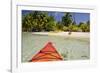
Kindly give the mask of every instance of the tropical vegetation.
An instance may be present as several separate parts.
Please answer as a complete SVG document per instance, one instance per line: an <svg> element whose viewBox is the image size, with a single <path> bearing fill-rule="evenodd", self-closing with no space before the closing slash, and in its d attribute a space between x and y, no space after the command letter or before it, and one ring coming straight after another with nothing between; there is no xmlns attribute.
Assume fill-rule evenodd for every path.
<svg viewBox="0 0 100 73"><path fill-rule="evenodd" d="M34 32L32 31L37 32L42 32L49 31L47 32L52 31L63 31L78 32L89 32L90 30L90 22L88 19L87 22L81 22L78 24L77 25L74 19L73 20L71 13L67 12L63 14L65 15L63 16L61 21L56 21L54 17L55 16L50 15L52 16L48 15L48 12L42 11L33 11L24 15L22 15L22 31L27 32Z"/></svg>

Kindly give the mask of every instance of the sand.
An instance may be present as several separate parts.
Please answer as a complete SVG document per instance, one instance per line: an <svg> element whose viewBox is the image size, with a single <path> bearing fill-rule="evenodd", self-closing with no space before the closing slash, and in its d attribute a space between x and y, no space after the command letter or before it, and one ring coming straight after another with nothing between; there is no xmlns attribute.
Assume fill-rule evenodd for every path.
<svg viewBox="0 0 100 73"><path fill-rule="evenodd" d="M43 35L54 36L58 36L71 37L76 37L85 38L89 38L90 37L90 33L88 32L71 32L70 36L68 33L70 32L32 32L33 36L35 34L39 35Z"/></svg>

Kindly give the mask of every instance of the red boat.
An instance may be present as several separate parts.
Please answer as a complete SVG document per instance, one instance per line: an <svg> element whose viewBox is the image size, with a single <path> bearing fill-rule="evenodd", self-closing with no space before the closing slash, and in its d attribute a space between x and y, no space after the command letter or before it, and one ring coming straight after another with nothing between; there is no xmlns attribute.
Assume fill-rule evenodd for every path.
<svg viewBox="0 0 100 73"><path fill-rule="evenodd" d="M51 42L48 42L44 48L42 49L34 56L33 57L30 61L31 62L39 62L52 61L56 61L63 60L63 59L59 53L58 53L56 49L52 44Z"/></svg>

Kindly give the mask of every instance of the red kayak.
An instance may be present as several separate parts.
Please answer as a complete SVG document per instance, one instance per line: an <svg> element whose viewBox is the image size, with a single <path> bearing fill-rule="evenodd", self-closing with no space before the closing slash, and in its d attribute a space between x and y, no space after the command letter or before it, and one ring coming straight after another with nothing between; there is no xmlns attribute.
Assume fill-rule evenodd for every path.
<svg viewBox="0 0 100 73"><path fill-rule="evenodd" d="M33 57L30 61L31 62L41 62L50 61L54 61L63 60L63 59L59 53L58 53L56 49L52 44L51 42L48 42L44 48L43 48L34 56Z"/></svg>

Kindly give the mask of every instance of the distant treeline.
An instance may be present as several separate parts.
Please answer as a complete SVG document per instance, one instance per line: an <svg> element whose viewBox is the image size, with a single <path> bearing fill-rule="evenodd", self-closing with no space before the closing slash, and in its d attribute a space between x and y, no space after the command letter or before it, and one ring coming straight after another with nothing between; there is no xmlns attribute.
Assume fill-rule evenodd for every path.
<svg viewBox="0 0 100 73"><path fill-rule="evenodd" d="M22 31L29 32L33 32L31 31L38 32L45 31L43 32L48 31L65 31L80 32L89 32L90 30L90 22L88 19L87 22L83 23L85 22L81 22L78 24L76 24L75 20L73 20L71 13L67 12L66 12L62 18L62 20L61 21L57 21L53 18L55 17L53 16L48 15L48 12L38 11L33 11L24 15L22 15Z"/></svg>

